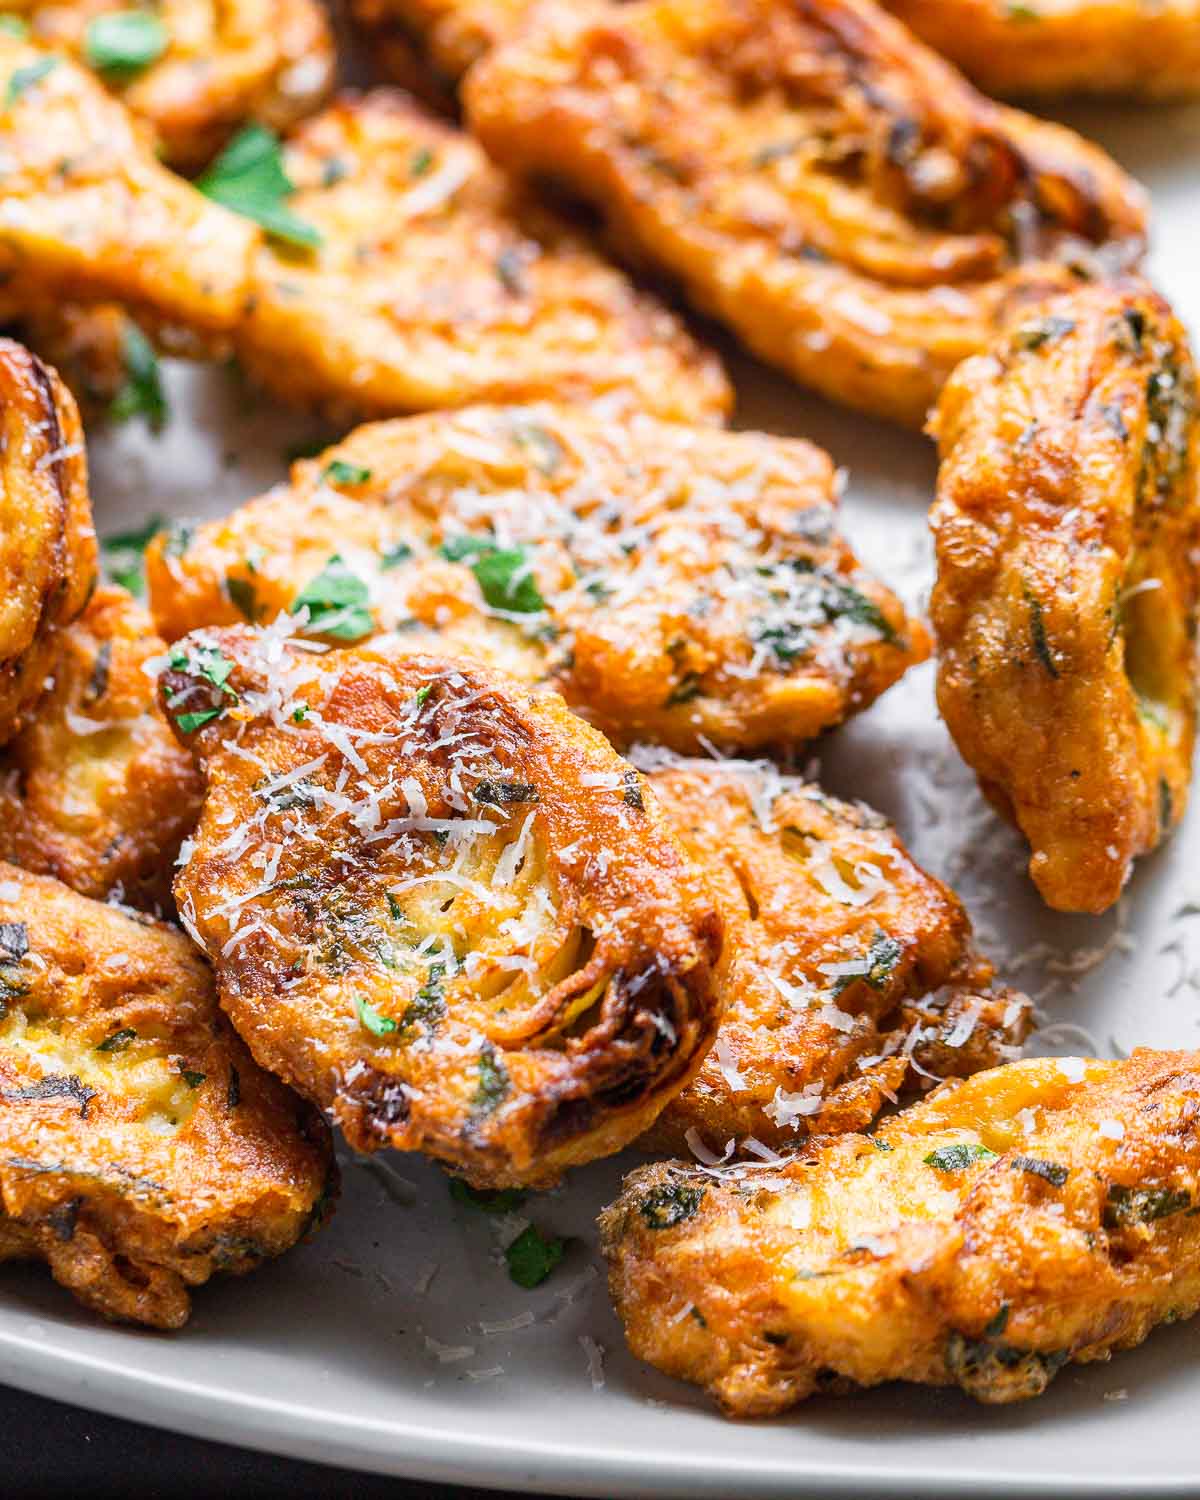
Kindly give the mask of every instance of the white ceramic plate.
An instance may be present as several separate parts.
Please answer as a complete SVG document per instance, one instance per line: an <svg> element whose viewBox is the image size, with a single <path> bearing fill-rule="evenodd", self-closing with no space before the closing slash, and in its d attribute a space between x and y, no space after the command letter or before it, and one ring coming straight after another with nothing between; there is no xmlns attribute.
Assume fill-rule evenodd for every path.
<svg viewBox="0 0 1200 1500"><path fill-rule="evenodd" d="M584 1495L835 1495L974 1496L1190 1495L1200 1493L1193 1425L1200 1398L1200 1323L1158 1331L1146 1346L1107 1365L1063 1372L1041 1401L986 1410L955 1394L894 1387L838 1401L813 1400L787 1420L737 1426L721 1420L698 1393L657 1376L627 1356L598 1271L593 1220L633 1158L598 1164L528 1209L546 1227L579 1237L563 1265L534 1293L514 1288L496 1257L497 1221L451 1202L440 1172L395 1155L366 1166L347 1161L343 1202L332 1226L315 1242L249 1278L201 1289L189 1328L174 1337L103 1326L87 1316L38 1269L5 1270L0 1302L0 1380L79 1404L212 1438L402 1475ZM897 819L916 854L966 896L986 944L1052 1019L1086 1031L1042 1034L1061 1053L1124 1050L1135 1044L1200 1046L1200 918L1178 913L1200 894L1200 801L1171 847L1142 865L1118 914L1099 919L1052 917L1021 876L1021 845L987 812L935 716L928 666L819 751L829 788L871 801ZM151 513L216 514L282 476L287 442L314 435L312 424L251 408L227 373L172 370L172 426L160 442L130 429L93 445L94 499L102 532ZM740 366L743 423L815 437L851 470L846 526L862 553L915 600L929 583L925 517L935 466L925 442L825 408L759 371ZM1200 110L1143 109L1076 117L1152 188L1156 207L1156 275L1194 330L1200 331Z"/></svg>

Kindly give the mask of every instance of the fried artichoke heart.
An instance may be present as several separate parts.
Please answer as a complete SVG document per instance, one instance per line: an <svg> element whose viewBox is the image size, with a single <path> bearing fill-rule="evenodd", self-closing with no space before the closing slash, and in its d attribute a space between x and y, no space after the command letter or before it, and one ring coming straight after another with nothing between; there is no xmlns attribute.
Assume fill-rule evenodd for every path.
<svg viewBox="0 0 1200 1500"><path fill-rule="evenodd" d="M265 240L255 260L251 301L236 341L238 357L252 377L282 398L370 416L461 406L476 401L607 400L677 420L717 422L729 411L732 395L717 358L698 347L673 315L601 258L582 237L487 162L478 145L462 132L434 118L397 91L377 90L363 96L345 95L290 137L284 157L287 175L298 189L288 202L292 214L318 231L323 241L308 257Z"/></svg>
<svg viewBox="0 0 1200 1500"><path fill-rule="evenodd" d="M1195 620L1200 574L1200 438L1195 373L1185 332L1162 299L1144 286L1087 288L1038 310L988 353L965 364L948 384L934 423L943 457L932 518L939 568L931 609L940 649L937 701L956 743L994 804L1018 825L1031 844L1030 874L1047 903L1065 911L1101 912L1118 899L1135 857L1155 847L1184 814L1190 784L1196 705Z"/></svg>
<svg viewBox="0 0 1200 1500"><path fill-rule="evenodd" d="M970 922L955 894L915 864L891 824L863 804L848 805L764 762L685 761L648 749L635 753L669 823L708 880L725 922L725 944L716 975L725 1010L717 1040L692 1083L670 1103L641 1144L647 1149L685 1154L692 1141L730 1150L745 1138L781 1150L808 1135L862 1129L904 1088L987 1069L1014 1056L1030 1025L1030 1006L1023 997L993 985L993 969L972 947Z"/></svg>
<svg viewBox="0 0 1200 1500"><path fill-rule="evenodd" d="M356 23L364 29L386 72L405 87L443 106L451 104L458 81L473 63L516 30L533 8L533 0L351 0L351 11Z"/></svg>
<svg viewBox="0 0 1200 1500"><path fill-rule="evenodd" d="M253 119L275 130L285 129L318 107L333 83L335 57L331 29L324 8L315 0L166 0L140 11L125 0L5 0L4 11L27 20L31 40L48 49L68 54L92 68L137 118L151 127L164 159L181 170L202 168L237 126Z"/></svg>
<svg viewBox="0 0 1200 1500"><path fill-rule="evenodd" d="M1155 1324L1193 1315L1200 1301L1200 1053L1137 1051L1123 1063L1045 1058L1012 1063L945 1087L882 1125L875 1136L848 1134L814 1141L798 1155L775 1164L709 1170L668 1162L636 1170L599 1221L612 1292L633 1353L662 1371L704 1386L731 1417L775 1414L817 1392L839 1393L892 1380L957 1386L982 1402L1003 1403L1040 1395L1064 1363L1101 1360L1141 1342Z"/></svg>
<svg viewBox="0 0 1200 1500"><path fill-rule="evenodd" d="M227 518L157 539L146 554L151 606L160 632L170 641L198 627L244 620L271 622L280 611L310 607L309 633L344 642L380 629L416 631L447 655L464 650L525 679L546 681L618 744L643 737L692 751L705 741L740 748L811 738L866 706L928 652L925 628L858 561L835 527L837 489L831 460L807 442L686 427L645 419L610 421L565 408L482 408L363 427L316 460L296 464L290 486L257 499ZM351 594L358 604L349 616L330 611Z"/></svg>
<svg viewBox="0 0 1200 1500"><path fill-rule="evenodd" d="M0 152L6 166L0 190L0 307L5 320L19 319L31 309L69 302L117 301L167 330L185 329L201 345L229 332L244 312L252 251L262 236L256 225L205 197L158 162L149 133L85 68L59 54L42 51L6 33L0 33Z"/></svg>
<svg viewBox="0 0 1200 1500"><path fill-rule="evenodd" d="M1035 0L1017 5L1008 0L883 0L887 8L991 95L1025 98L1077 94L1157 99L1190 97L1200 93L1200 4L1195 0L1154 0Z"/></svg>
<svg viewBox="0 0 1200 1500"><path fill-rule="evenodd" d="M257 1059L331 1114L357 1149L424 1150L479 1186L551 1184L570 1166L613 1152L640 1133L698 1066L720 1019L711 973L720 948L720 917L638 775L558 698L481 668L408 652L401 637L327 655L299 649L278 628L197 632L174 647L162 682L168 713L198 754L208 784L203 817L175 887L182 917L216 967L223 1005Z"/></svg>
<svg viewBox="0 0 1200 1500"><path fill-rule="evenodd" d="M241 1274L294 1245L327 1207L336 1182L329 1133L316 1111L258 1068L219 1012L210 970L179 931L78 895L56 881L0 864L0 1259L38 1259L84 1305L108 1317L167 1329L180 1327L190 1315L189 1290L218 1272Z"/></svg>
<svg viewBox="0 0 1200 1500"><path fill-rule="evenodd" d="M869 0L639 0L622 6L582 1L543 8L511 41L483 57L463 82L468 117L490 153L508 167L552 177L601 210L627 253L675 277L698 307L727 323L755 353L836 401L913 425L922 423L941 386L960 360L986 346L1016 304L1139 257L1146 218L1142 193L1103 152L1062 128L990 102Z"/></svg>
<svg viewBox="0 0 1200 1500"><path fill-rule="evenodd" d="M96 580L97 548L91 513L81 427L75 402L56 375L22 345L0 338L0 744L14 736L42 694L56 660L61 630L82 611Z"/></svg>
<svg viewBox="0 0 1200 1500"><path fill-rule="evenodd" d="M155 683L143 667L165 649L143 607L124 589L105 585L97 590L81 617L59 634L53 681L34 718L0 755L0 859L37 873L54 876L81 894L101 900L112 896L126 904L152 911L170 912L175 861L182 842L199 819L202 787L190 755L179 746L157 703Z"/></svg>

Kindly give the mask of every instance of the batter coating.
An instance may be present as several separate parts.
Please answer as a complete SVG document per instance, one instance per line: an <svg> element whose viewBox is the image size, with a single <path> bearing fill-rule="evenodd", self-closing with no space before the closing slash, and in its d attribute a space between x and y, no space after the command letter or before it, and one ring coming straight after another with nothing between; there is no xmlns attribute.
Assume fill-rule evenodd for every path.
<svg viewBox="0 0 1200 1500"><path fill-rule="evenodd" d="M177 930L79 896L54 880L0 864L0 1259L40 1259L81 1303L109 1318L173 1330L188 1320L191 1289L217 1273L242 1274L294 1245L328 1207L337 1185L329 1132L316 1112L255 1065L218 1010L210 970Z"/></svg>
<svg viewBox="0 0 1200 1500"><path fill-rule="evenodd" d="M160 632L170 641L197 627L243 620L263 622L339 590L355 592L359 607L349 621L335 618L335 640L399 628L445 654L467 652L528 680L549 682L617 744L643 737L689 751L705 742L747 748L809 739L866 706L928 652L924 628L859 562L836 528L837 487L831 460L808 443L751 433L722 433L638 419L609 422L565 408L483 408L367 426L316 459L295 465L290 487L266 494L225 519L155 541L146 554L151 606ZM308 628L320 636L322 614Z"/></svg>
<svg viewBox="0 0 1200 1500"><path fill-rule="evenodd" d="M1196 707L1195 619L1200 582L1200 438L1195 373L1186 334L1162 298L1139 283L1083 289L1022 322L990 352L963 365L948 385L934 423L943 458L932 519L939 565L931 612L939 641L938 703L957 744L995 806L1019 826L1031 844L1030 873L1047 903L1061 910L1100 912L1117 900L1136 857L1154 848L1182 817L1189 796Z"/></svg>
<svg viewBox="0 0 1200 1500"><path fill-rule="evenodd" d="M869 0L658 0L616 5L585 1L541 8L515 39L482 58L463 84L468 118L491 154L514 169L553 177L603 212L626 253L672 275L698 307L727 323L755 353L838 402L919 426L950 372L1026 302L1139 256L1146 217L1141 192L1104 154L1069 131L992 103Z"/></svg>
<svg viewBox="0 0 1200 1500"><path fill-rule="evenodd" d="M1031 1023L1028 1000L994 984L994 968L974 950L969 919L953 892L917 866L888 822L863 804L847 805L766 762L687 761L640 746L633 759L643 767L672 827L709 882L725 921L726 939L716 976L725 1007L717 1043L691 1084L668 1105L641 1145L684 1155L697 1138L718 1153L747 1139L781 1151L812 1134L862 1129L902 1090L989 1068L1014 1056Z"/></svg>
<svg viewBox="0 0 1200 1500"><path fill-rule="evenodd" d="M662 1371L704 1386L730 1416L769 1416L818 1392L836 1393L893 1380L959 1387L982 1402L1003 1403L1039 1395L1066 1363L1099 1360L1140 1343L1157 1323L1191 1316L1200 1304L1200 1054L1139 1049L1125 1062L1037 1059L1007 1065L943 1088L867 1136L850 1134L820 1140L781 1163L706 1171L671 1161L636 1170L599 1221L612 1292L634 1354Z"/></svg>
<svg viewBox="0 0 1200 1500"><path fill-rule="evenodd" d="M721 939L720 917L637 774L554 694L536 693L496 672L408 652L398 638L328 655L298 648L279 628L198 632L172 648L162 683L175 729L196 748L208 787L203 817L175 887L182 917L216 966L223 1006L258 1060L329 1112L356 1149L423 1150L481 1187L554 1183L567 1167L613 1152L640 1133L693 1073L720 1019L712 975Z"/></svg>

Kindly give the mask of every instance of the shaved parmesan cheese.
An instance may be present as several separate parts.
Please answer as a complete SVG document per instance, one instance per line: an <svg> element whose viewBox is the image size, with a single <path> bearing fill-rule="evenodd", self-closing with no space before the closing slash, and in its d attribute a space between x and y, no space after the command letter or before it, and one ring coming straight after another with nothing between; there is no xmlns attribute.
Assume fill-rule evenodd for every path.
<svg viewBox="0 0 1200 1500"><path fill-rule="evenodd" d="M747 1081L738 1068L727 1036L719 1033L712 1054L727 1086L735 1093L745 1091L747 1087Z"/></svg>
<svg viewBox="0 0 1200 1500"><path fill-rule="evenodd" d="M606 1384L603 1366L605 1347L586 1335L580 1335L579 1343L585 1354L587 1362L587 1372L593 1391L600 1391Z"/></svg>

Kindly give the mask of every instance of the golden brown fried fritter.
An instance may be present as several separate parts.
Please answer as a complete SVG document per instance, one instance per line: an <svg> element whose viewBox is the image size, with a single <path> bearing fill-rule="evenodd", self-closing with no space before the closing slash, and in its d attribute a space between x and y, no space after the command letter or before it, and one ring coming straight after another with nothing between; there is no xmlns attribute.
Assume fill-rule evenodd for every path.
<svg viewBox="0 0 1200 1500"><path fill-rule="evenodd" d="M548 1184L570 1166L613 1152L641 1132L695 1070L720 1018L712 978L722 928L710 899L634 770L557 698L480 668L407 653L401 640L316 656L289 643L281 630L235 629L191 635L173 649L163 689L175 726L197 751L208 784L203 818L175 888L184 921L215 962L223 1005L257 1059L332 1114L355 1147L424 1150L480 1185Z"/></svg>
<svg viewBox="0 0 1200 1500"><path fill-rule="evenodd" d="M663 424L647 418L612 422L565 408L483 408L364 427L316 460L296 465L291 485L197 530L188 542L159 538L146 555L151 605L160 632L170 641L197 627L249 619L260 622L350 588L359 611L329 632L319 611L309 631L345 641L381 629L424 630L445 654L467 651L528 680L546 680L618 744L642 737L692 751L704 741L741 748L808 739L869 704L928 651L924 629L860 564L835 528L837 488L830 459L805 442Z"/></svg>
<svg viewBox="0 0 1200 1500"><path fill-rule="evenodd" d="M1063 910L1099 912L1117 900L1135 857L1154 847L1181 817L1188 798L1196 711L1195 620L1200 577L1200 435L1195 374L1185 332L1162 299L1142 286L1085 289L1054 302L1021 324L990 353L966 363L946 388L935 423L943 455L933 516L939 565L932 612L940 646L938 701L952 735L992 801L1020 827L1032 846L1030 873L1048 904Z"/></svg>
<svg viewBox="0 0 1200 1500"><path fill-rule="evenodd" d="M20 344L0 338L0 744L12 738L40 696L54 664L60 628L79 615L96 581L97 550L88 494L87 471L77 407L55 374Z"/></svg>
<svg viewBox="0 0 1200 1500"><path fill-rule="evenodd" d="M324 9L316 0L166 0L141 12L124 0L5 0L4 11L27 19L32 40L45 48L71 55L93 68L136 117L151 126L165 160L182 169L203 167L235 127L252 118L276 130L285 129L318 107L332 84L335 61L332 34Z"/></svg>
<svg viewBox="0 0 1200 1500"><path fill-rule="evenodd" d="M329 1132L315 1111L258 1068L219 1012L210 971L181 933L80 896L53 880L0 864L0 1258L39 1258L81 1302L108 1317L175 1329L189 1317L189 1289L219 1271L240 1274L293 1246L326 1206L336 1182Z"/></svg>
<svg viewBox="0 0 1200 1500"><path fill-rule="evenodd" d="M1027 97L1078 94L1177 99L1200 93L1200 4L1195 0L1024 0L1018 5L1009 0L884 0L885 6L913 29L926 43L949 58L986 92L1001 96Z"/></svg>
<svg viewBox="0 0 1200 1500"><path fill-rule="evenodd" d="M471 138L427 114L398 91L378 90L361 97L346 95L290 137L284 167L298 190L288 203L293 215L319 230L324 243L308 257L265 241L255 260L251 303L236 340L239 358L251 375L281 397L365 415L385 415L486 401L589 400L604 397L665 417L694 422L720 421L731 405L731 391L715 356L700 350L673 315L600 258L582 238L491 166Z"/></svg>
<svg viewBox="0 0 1200 1500"><path fill-rule="evenodd" d="M75 397L85 424L111 411L112 404L128 381L127 344L132 320L117 304L78 305L65 302L24 307L14 329L21 341L27 343L47 365L51 365Z"/></svg>
<svg viewBox="0 0 1200 1500"><path fill-rule="evenodd" d="M1126 1062L1042 1059L1013 1063L952 1085L882 1125L875 1137L850 1134L818 1141L778 1166L704 1172L673 1162L636 1170L600 1221L613 1295L634 1353L663 1371L705 1386L731 1416L775 1413L821 1390L834 1393L896 1379L960 1387L981 1401L999 1404L1040 1394L1064 1363L1099 1360L1142 1341L1157 1322L1190 1316L1200 1304L1200 1133L1200 1053L1136 1051Z"/></svg>
<svg viewBox="0 0 1200 1500"><path fill-rule="evenodd" d="M6 168L0 187L0 277L5 281L3 314L19 318L28 308L73 301L121 301L157 323L184 328L202 340L229 331L245 310L251 252L261 236L255 225L209 200L157 162L146 131L86 70L63 56L44 52L6 34L0 36L0 149Z"/></svg>
<svg viewBox="0 0 1200 1500"><path fill-rule="evenodd" d="M639 0L622 6L583 1L539 10L533 22L474 67L463 85L471 124L498 161L521 170L552 175L602 210L629 252L672 274L700 307L727 322L756 353L835 400L918 425L954 366L984 346L1015 304L1139 255L1144 231L1143 195L1108 157L1070 132L990 102L868 0Z"/></svg>
<svg viewBox="0 0 1200 1500"><path fill-rule="evenodd" d="M175 860L182 842L200 818L201 784L190 755L179 746L157 704L155 684L142 668L165 649L146 612L125 590L106 586L97 591L81 618L59 634L52 687L39 706L37 716L0 755L0 858L41 874L53 875L78 892L101 900L112 895L128 905L169 912Z"/></svg>
<svg viewBox="0 0 1200 1500"><path fill-rule="evenodd" d="M718 1150L747 1136L778 1150L811 1133L863 1129L900 1090L931 1075L968 1074L1010 1059L1029 1028L1030 1011L1024 998L993 986L993 969L972 948L970 922L954 894L915 864L887 820L862 805L850 806L763 762L682 761L647 749L634 757L643 766L658 766L647 777L673 830L708 879L724 920L726 938L716 980L726 1003L717 1042L691 1084L669 1104L642 1144L648 1149L687 1152L692 1131Z"/></svg>

